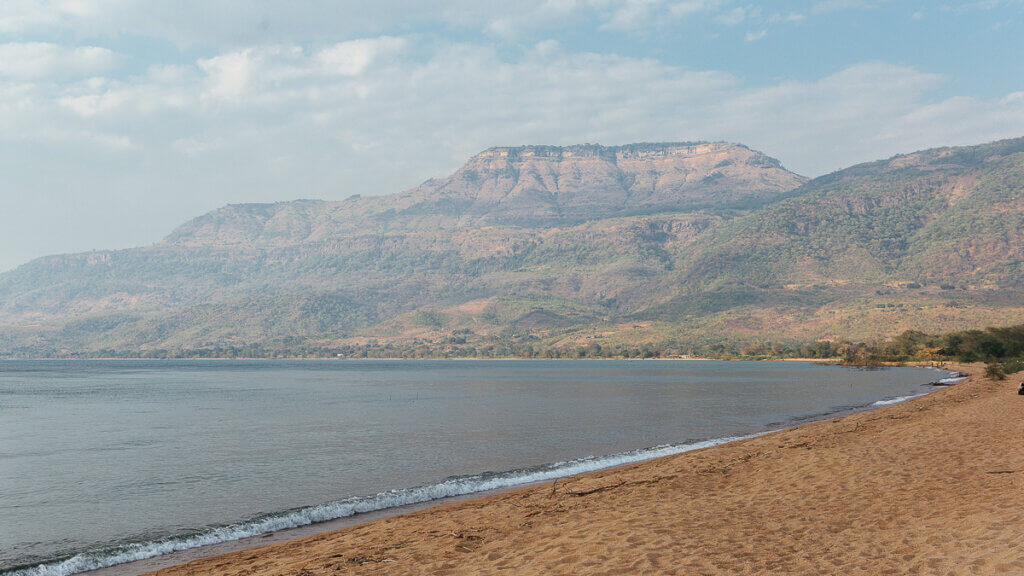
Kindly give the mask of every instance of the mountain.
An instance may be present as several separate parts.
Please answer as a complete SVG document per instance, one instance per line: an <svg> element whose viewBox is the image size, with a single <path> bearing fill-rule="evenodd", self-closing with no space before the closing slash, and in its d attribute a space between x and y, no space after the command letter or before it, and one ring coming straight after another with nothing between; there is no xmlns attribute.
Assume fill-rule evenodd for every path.
<svg viewBox="0 0 1024 576"><path fill-rule="evenodd" d="M927 150L860 165L807 182L791 195L747 216L724 223L704 237L701 251L681 265L680 292L673 301L647 310L643 316L671 321L692 316L696 301L714 299L716 304L696 305L705 322L712 312L738 336L755 337L758 332L795 336L803 329L816 338L866 338L912 329L940 332L1021 320L1024 301L1024 240L1019 233L1024 222L1024 138L977 146Z"/></svg>
<svg viewBox="0 0 1024 576"><path fill-rule="evenodd" d="M905 280L1002 290L1021 287L1024 242L1020 237L1024 216L1024 138L968 148L946 148L929 150L853 167L809 182L793 197L778 202L748 218L738 220L718 230L701 266L717 281L728 278L764 283L816 283L834 280L875 283ZM723 270L722 261L742 260L744 265Z"/></svg>
<svg viewBox="0 0 1024 576"><path fill-rule="evenodd" d="M610 147L594 145L493 148L478 154L448 178L430 180L405 193L374 197L354 197L342 202L299 201L265 205L229 206L191 221L172 233L164 243L182 246L235 245L245 244L276 245L316 242L357 234L403 233L415 230L431 231L501 226L534 228L571 225L610 217L667 212L734 209L746 210L769 202L801 184L805 179L784 169L778 161L740 145L721 143L683 143L679 144L640 144Z"/></svg>
<svg viewBox="0 0 1024 576"><path fill-rule="evenodd" d="M784 169L778 161L740 145L723 143L641 144L613 147L595 146L493 148L478 154L453 174L402 193L332 202L305 200L272 204L227 206L185 224L151 247L40 258L0 277L0 354L11 356L124 354L287 353L475 354L532 353L550 349L623 349L644 345L682 351L830 338L867 338L911 328L936 331L1021 321L1024 315L1021 224L1024 219L1024 138L971 147L928 150L857 166L809 181Z"/></svg>

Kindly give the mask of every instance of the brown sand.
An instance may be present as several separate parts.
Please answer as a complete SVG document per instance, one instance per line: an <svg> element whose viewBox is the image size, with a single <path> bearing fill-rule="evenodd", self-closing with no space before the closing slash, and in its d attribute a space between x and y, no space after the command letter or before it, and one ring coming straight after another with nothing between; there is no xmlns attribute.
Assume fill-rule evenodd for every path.
<svg viewBox="0 0 1024 576"><path fill-rule="evenodd" d="M909 402L706 449L438 507L261 548L212 557L158 571L159 575L496 574L840 574L844 575L925 574L1024 574L1024 397L1015 394L1019 378L996 383L979 377L980 366L969 366L972 379Z"/></svg>

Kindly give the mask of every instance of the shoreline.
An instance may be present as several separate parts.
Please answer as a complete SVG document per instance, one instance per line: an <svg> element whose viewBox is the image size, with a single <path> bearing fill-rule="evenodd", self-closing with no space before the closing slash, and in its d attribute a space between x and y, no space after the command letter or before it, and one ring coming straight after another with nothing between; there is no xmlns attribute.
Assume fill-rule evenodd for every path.
<svg viewBox="0 0 1024 576"><path fill-rule="evenodd" d="M538 481L516 486L490 490L388 508L281 530L234 540L187 549L153 557L77 573L92 576L136 576L183 564L194 561L230 553L241 552L352 527L375 521L388 519L450 503L456 503L505 492L519 488L544 484L548 481Z"/></svg>
<svg viewBox="0 0 1024 576"><path fill-rule="evenodd" d="M700 450L805 426L811 423L873 411L932 394L942 388L932 382L921 385L922 393L909 396L878 400L868 404L849 407L768 424L761 430L739 437L712 439L684 444L659 446L600 457L569 461L569 470L561 469L545 478L510 482L497 488L477 490L364 511L335 518L190 547L161 554L82 572L99 576L131 576L221 554L243 551L267 545L320 534L459 502L484 498L491 495L559 481L573 477L612 470ZM571 466L576 463L584 464L584 468L572 470ZM593 461L601 462L596 466L590 466ZM59 561L47 565L60 566Z"/></svg>
<svg viewBox="0 0 1024 576"><path fill-rule="evenodd" d="M453 502L260 548L210 557L157 571L162 576L185 575L387 573L432 574L488 574L503 569L519 574L617 573L802 574L960 573L970 565L972 573L1024 573L1024 511L1024 449L1018 441L1024 431L1024 401L1017 401L1015 382L981 378L982 365L952 367L971 374L967 380L901 403L831 418L717 446Z"/></svg>
<svg viewBox="0 0 1024 576"><path fill-rule="evenodd" d="M801 362L831 364L839 364L842 358L805 358L801 357L785 358L746 358L742 357L724 358L716 358L693 356L677 356L642 358L632 357L623 357L543 358L539 357L527 358L518 356L496 357L431 357L413 358L363 357L357 358L325 356L321 357L283 357L277 358L255 357L127 357L29 358L0 357L0 362L28 362L129 361L306 361L478 361L482 362L493 361L550 361L554 362L573 361L671 361L762 362ZM923 362L912 361L903 363L882 363L886 366L932 366L936 362Z"/></svg>
<svg viewBox="0 0 1024 576"><path fill-rule="evenodd" d="M716 438L683 444L666 444L598 457L587 457L525 469L510 470L492 475L490 482L499 486L494 488L472 488L468 491L351 513L343 516L303 523L293 526L177 549L170 549L159 541L124 545L128 554L147 548L156 549L165 548L169 551L91 569L80 570L81 562L91 562L80 554L67 559L16 569L13 574L21 576L88 574L96 576L133 576L191 561L233 552L238 552L398 516L447 504L475 499L532 486L542 485L580 475L614 469L772 433L832 415L869 410L874 404L831 412L827 415L814 415L792 420L792 425L769 424L765 430L742 436ZM464 477L453 477L438 483L380 493L367 497L354 497L347 499L358 505L403 493L415 494L461 484L467 480L481 478L480 474ZM293 510L295 515L347 503L345 499ZM268 515L265 520L288 520L287 513L281 515ZM222 527L228 529L240 529L244 523Z"/></svg>
<svg viewBox="0 0 1024 576"><path fill-rule="evenodd" d="M648 358L627 357L539 358L526 358L517 356L499 357L432 357L412 358L398 357L394 358L378 357L355 358L326 356L324 357L286 357L276 358L254 357L191 357L169 358L125 357L45 358L8 358L0 357L0 363L7 362L134 362L144 361L197 362L205 361L218 362L238 361L243 362L305 361L314 362L350 362L354 361L393 362L435 361L482 362L506 361L557 362L576 361L599 362L690 362L694 361L713 362L791 362L841 366L851 368L873 369L873 367L859 364L843 364L842 358L769 357L759 358L734 357L720 358L693 356L652 357ZM959 364L952 360L912 360L898 362L886 361L879 363L876 367L918 367L942 369Z"/></svg>

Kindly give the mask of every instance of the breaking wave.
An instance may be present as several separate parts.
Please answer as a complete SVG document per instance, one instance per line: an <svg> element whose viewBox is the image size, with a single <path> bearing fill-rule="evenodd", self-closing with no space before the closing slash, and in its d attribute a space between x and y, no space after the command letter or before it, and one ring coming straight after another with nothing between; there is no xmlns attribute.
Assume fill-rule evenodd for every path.
<svg viewBox="0 0 1024 576"><path fill-rule="evenodd" d="M914 395L901 396L890 399L880 400L875 402L870 405L872 406L885 406L900 403L920 396L924 394L916 394Z"/></svg>
<svg viewBox="0 0 1024 576"><path fill-rule="evenodd" d="M439 483L410 488L392 490L365 497L351 497L327 503L254 518L244 522L205 530L195 534L139 543L131 543L77 554L65 559L3 572L3 576L64 576L158 556L170 553L259 535L379 510L559 478L713 446L736 440L758 436L764 432L747 436L727 437L691 443L664 445L601 457L590 457L498 473L491 472L449 478Z"/></svg>

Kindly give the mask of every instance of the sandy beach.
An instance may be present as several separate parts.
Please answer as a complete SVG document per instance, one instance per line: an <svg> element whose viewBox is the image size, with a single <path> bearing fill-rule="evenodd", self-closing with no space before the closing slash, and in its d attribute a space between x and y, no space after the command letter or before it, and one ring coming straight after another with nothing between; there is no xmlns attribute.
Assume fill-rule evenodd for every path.
<svg viewBox="0 0 1024 576"><path fill-rule="evenodd" d="M908 402L692 452L440 506L260 548L211 557L153 572L162 575L476 574L865 574L1024 574L1024 397L1016 394L1020 376L997 382L980 377L982 365L959 367L973 376L964 382Z"/></svg>

